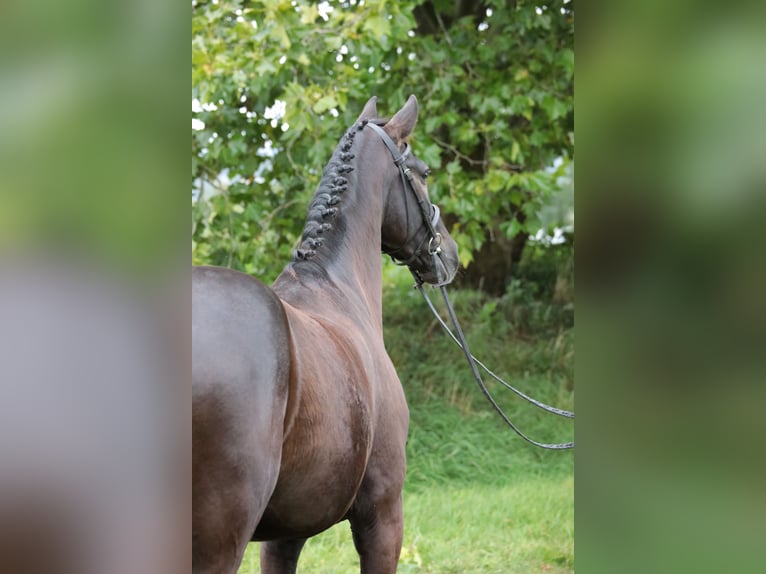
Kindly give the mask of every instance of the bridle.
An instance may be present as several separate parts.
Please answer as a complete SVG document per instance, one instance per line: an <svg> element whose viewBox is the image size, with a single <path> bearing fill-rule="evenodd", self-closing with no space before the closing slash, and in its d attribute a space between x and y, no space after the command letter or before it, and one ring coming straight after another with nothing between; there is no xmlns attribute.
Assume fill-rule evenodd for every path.
<svg viewBox="0 0 766 574"><path fill-rule="evenodd" d="M441 260L441 248L442 236L435 230L440 218L439 207L419 196L414 187L411 170L405 166L406 159L410 153L409 143L405 145L405 149L402 153L385 131L379 126L370 122L364 122L363 127L371 127L381 138L393 157L393 161L399 170L404 194L406 194L409 186L416 198L422 217L428 232L413 254L405 260L398 260L394 255L403 249L409 241L408 236L400 247L386 252L399 265L407 265L416 280L416 287L424 298L430 310L455 343L461 348L468 362L472 373L480 389L493 408L513 431L526 441L535 446L550 450L562 450L574 448L574 442L549 444L538 442L525 435L508 417L491 394L482 379L477 366L481 366L489 375L520 397L547 412L560 416L573 419L574 413L545 404L530 397L504 381L472 355L446 290L446 286L452 281L449 277L442 281L439 266L446 268ZM419 273L411 268L410 264L422 255L427 240L427 252L432 258L438 282L432 286L440 288L444 300L452 323L455 329L455 334L451 331L434 306L423 287L424 282ZM408 204L405 197L405 211L409 223ZM431 214L428 210L427 206L431 207Z"/></svg>
<svg viewBox="0 0 766 574"><path fill-rule="evenodd" d="M402 153L387 133L380 126L367 121L363 126L372 128L381 138L391 154L394 162L399 171L402 184L403 194L407 195L409 187L416 200L426 229L426 234L411 255L405 259L401 259L396 255L405 249L411 239L408 234L400 246L392 249L384 249L385 253L391 257L395 264L409 267L417 259L425 253L433 258L436 273L439 274L438 266L446 267L441 260L441 251L442 236L435 229L440 219L440 211L438 206L432 203L417 193L414 186L412 171L405 164L407 158L410 154L410 145L405 143L405 148ZM406 223L407 227L409 223L409 209L406 197L404 202ZM446 280L437 284L438 286L450 284L451 280ZM419 274L410 268L417 280L421 281Z"/></svg>

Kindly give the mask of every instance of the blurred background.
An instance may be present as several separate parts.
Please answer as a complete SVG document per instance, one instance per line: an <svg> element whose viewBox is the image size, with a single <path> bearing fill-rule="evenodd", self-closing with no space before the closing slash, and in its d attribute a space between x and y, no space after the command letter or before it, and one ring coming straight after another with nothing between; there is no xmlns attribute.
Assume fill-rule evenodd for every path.
<svg viewBox="0 0 766 574"><path fill-rule="evenodd" d="M766 375L763 350L766 332L766 274L761 223L766 205L766 63L766 21L762 3L740 2L728 5L644 1L599 4L578 31L577 124L581 159L579 163L578 344L579 421L577 432L578 565L586 572L716 572L757 570L761 554L757 524L766 510L762 476L766 420L763 416Z"/></svg>
<svg viewBox="0 0 766 574"><path fill-rule="evenodd" d="M188 203L185 105L188 100L188 4L177 10L151 0L3 2L0 6L0 573L150 574L190 569L187 535L190 478L188 424L190 404L182 377L188 360L188 253L185 239Z"/></svg>

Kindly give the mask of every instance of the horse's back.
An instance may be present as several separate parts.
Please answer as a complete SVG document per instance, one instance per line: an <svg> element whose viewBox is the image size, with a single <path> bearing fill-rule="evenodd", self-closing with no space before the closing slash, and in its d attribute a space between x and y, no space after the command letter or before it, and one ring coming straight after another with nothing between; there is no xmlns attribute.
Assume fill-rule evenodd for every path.
<svg viewBox="0 0 766 574"><path fill-rule="evenodd" d="M241 377L260 376L271 373L280 378L283 385L287 378L290 357L287 324L284 310L280 301L271 289L253 277L229 269L212 267L194 267L192 273L192 339L193 363L193 389L195 394L208 392L212 387L242 383ZM273 389L259 386L258 391L267 392Z"/></svg>
<svg viewBox="0 0 766 574"><path fill-rule="evenodd" d="M192 270L192 355L193 515L193 559L195 572L213 572L225 567L220 560L234 561L253 531L274 488L279 472L290 363L289 336L283 307L271 289L250 276L224 268L198 267Z"/></svg>

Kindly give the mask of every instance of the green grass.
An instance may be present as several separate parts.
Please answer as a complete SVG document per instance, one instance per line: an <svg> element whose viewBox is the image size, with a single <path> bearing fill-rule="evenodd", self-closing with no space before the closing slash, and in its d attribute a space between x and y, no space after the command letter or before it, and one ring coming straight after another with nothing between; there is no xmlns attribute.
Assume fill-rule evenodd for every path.
<svg viewBox="0 0 766 574"><path fill-rule="evenodd" d="M436 487L414 493L405 491L405 535L399 569L400 573L444 574L456 573L506 574L544 572L559 574L573 572L573 513L572 496L573 482L571 477L527 479L502 486L482 485L464 488ZM359 566L348 525L343 523L310 540L301 555L299 571L321 574L358 574ZM240 570L242 574L258 572L258 545L252 544Z"/></svg>
<svg viewBox="0 0 766 574"><path fill-rule="evenodd" d="M406 275L386 269L385 308L386 343L406 391L411 413L411 427L407 446L408 468L404 494L405 532L399 573L458 574L568 573L574 571L573 453L542 451L524 443L494 414L475 384L458 348L444 337ZM474 353L514 385L545 402L571 410L573 406L574 328L547 320L519 323L520 307L526 302L505 298L495 301L475 292L465 291L451 295ZM309 540L300 558L299 572L329 574L358 573L358 562L347 522ZM492 383L490 387L512 420L535 439L549 442L572 440L572 422L539 412ZM239 574L259 574L257 544L250 545ZM535 301L540 317L556 316Z"/></svg>

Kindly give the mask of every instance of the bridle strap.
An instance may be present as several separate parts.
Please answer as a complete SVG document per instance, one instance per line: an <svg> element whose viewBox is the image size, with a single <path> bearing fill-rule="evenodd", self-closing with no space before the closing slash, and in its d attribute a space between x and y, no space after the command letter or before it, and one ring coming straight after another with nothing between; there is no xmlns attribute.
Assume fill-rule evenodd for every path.
<svg viewBox="0 0 766 574"><path fill-rule="evenodd" d="M404 152L400 152L397 146L383 128L371 122L368 122L364 125L373 129L381 138L391 154L396 165L401 168L403 164L410 152L409 144L406 144Z"/></svg>
<svg viewBox="0 0 766 574"><path fill-rule="evenodd" d="M403 152L400 152L397 146L383 128L371 122L367 122L364 127L369 127L378 134L391 154L395 165L398 167L404 191L406 193L408 186L412 190L417 202L424 222L430 235L429 240L429 245L436 243L433 247L433 252L429 248L429 253L438 252L441 242L441 235L436 232L435 228L439 220L440 212L437 206L428 202L414 191L413 178L410 168L405 165L406 159L410 153L410 148L407 143ZM427 206L432 206L434 209L432 214L428 212ZM394 252L400 251L404 246L394 250ZM419 255L418 250L414 252ZM412 256L409 261L414 260ZM420 249L424 242L421 242Z"/></svg>

